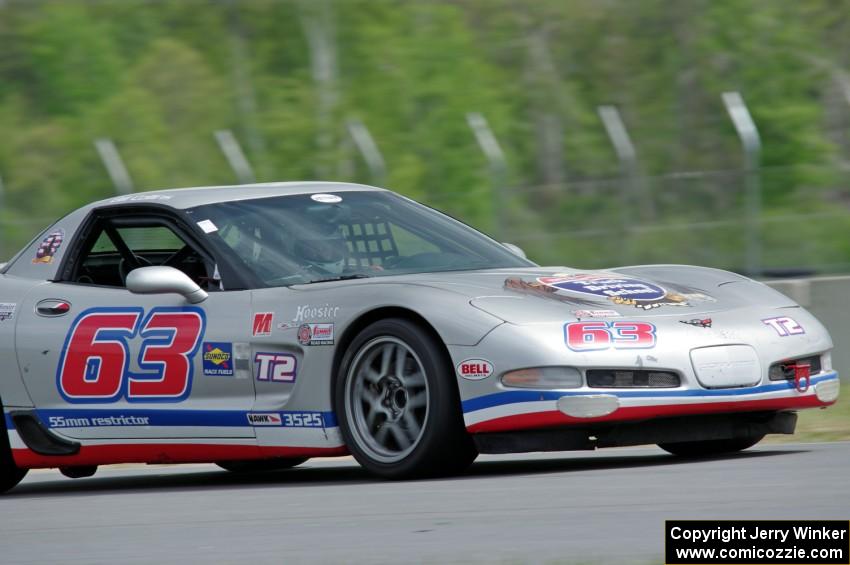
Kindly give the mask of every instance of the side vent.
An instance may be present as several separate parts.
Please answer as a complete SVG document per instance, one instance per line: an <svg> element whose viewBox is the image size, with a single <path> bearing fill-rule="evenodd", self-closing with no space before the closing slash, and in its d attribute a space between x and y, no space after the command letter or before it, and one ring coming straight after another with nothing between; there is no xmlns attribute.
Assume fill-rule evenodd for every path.
<svg viewBox="0 0 850 565"><path fill-rule="evenodd" d="M34 452L41 455L58 456L74 455L79 452L80 444L58 436L45 427L34 411L15 411L10 413L16 429L23 442Z"/></svg>

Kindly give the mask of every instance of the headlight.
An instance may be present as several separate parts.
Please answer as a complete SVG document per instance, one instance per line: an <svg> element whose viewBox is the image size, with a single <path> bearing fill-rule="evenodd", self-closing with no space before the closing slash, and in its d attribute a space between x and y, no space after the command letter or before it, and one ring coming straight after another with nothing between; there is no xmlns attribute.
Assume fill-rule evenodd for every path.
<svg viewBox="0 0 850 565"><path fill-rule="evenodd" d="M582 384L581 374L577 369L570 367L541 367L537 368L529 368L512 371L503 374L501 380L504 385L509 387L554 389L567 388L579 388Z"/></svg>

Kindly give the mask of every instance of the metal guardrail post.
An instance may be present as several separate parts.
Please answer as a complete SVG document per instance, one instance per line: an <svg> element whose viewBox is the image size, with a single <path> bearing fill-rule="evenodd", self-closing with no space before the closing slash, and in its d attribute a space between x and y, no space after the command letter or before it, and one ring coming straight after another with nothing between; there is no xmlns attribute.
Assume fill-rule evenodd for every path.
<svg viewBox="0 0 850 565"><path fill-rule="evenodd" d="M117 194L122 195L131 194L134 190L132 180L118 151L112 140L108 138L99 138L94 141L95 147L113 183Z"/></svg>
<svg viewBox="0 0 850 565"><path fill-rule="evenodd" d="M744 153L745 170L746 258L745 262L747 274L751 276L756 276L760 274L762 269L761 261L762 247L760 225L762 206L761 181L759 171L761 147L761 141L757 128L743 99L739 92L724 92L721 97L741 141Z"/></svg>
<svg viewBox="0 0 850 565"><path fill-rule="evenodd" d="M468 124L472 130L481 149L488 161L493 185L493 220L494 224L493 235L501 241L506 232L505 227L505 215L507 180L507 162L503 151L484 116L476 111L466 115Z"/></svg>
<svg viewBox="0 0 850 565"><path fill-rule="evenodd" d="M5 208L5 185L2 177L0 174L0 214ZM3 247L5 240L3 229L6 226L4 221L0 226L0 257L6 258L5 249L4 251ZM2 0L0 0L0 7L2 7Z"/></svg>
<svg viewBox="0 0 850 565"><path fill-rule="evenodd" d="M386 180L386 165L383 157L369 130L362 121L354 119L349 119L346 123L347 130L355 145L361 154L370 172L371 180L374 185L379 186L383 186Z"/></svg>
<svg viewBox="0 0 850 565"><path fill-rule="evenodd" d="M636 209L637 199L637 164L636 151L619 113L616 107L607 105L598 107L598 113L620 163L623 184L620 193L620 223L622 238L620 262L627 265L630 261L632 256L632 245L631 228L633 221L633 215L629 212Z"/></svg>
<svg viewBox="0 0 850 565"><path fill-rule="evenodd" d="M214 136L220 148L236 176L240 184L250 184L256 182L255 174L238 141L231 130L219 130L214 132Z"/></svg>

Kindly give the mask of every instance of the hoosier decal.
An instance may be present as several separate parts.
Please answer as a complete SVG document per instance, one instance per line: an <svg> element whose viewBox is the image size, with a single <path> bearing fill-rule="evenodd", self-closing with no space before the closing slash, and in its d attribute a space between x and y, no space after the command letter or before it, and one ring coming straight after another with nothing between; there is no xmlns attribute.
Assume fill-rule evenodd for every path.
<svg viewBox="0 0 850 565"><path fill-rule="evenodd" d="M292 321L294 323L302 323L308 320L320 320L334 318L339 314L340 307L338 307L327 303L321 306L301 305L297 307L296 314Z"/></svg>

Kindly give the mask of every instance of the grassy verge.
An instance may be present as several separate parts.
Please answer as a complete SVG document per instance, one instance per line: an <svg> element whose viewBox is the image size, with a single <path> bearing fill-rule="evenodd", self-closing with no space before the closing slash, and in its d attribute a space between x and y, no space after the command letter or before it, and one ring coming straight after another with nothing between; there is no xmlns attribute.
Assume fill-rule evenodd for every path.
<svg viewBox="0 0 850 565"><path fill-rule="evenodd" d="M842 391L836 404L825 409L808 409L799 411L797 429L795 435L770 435L764 440L771 443L796 442L837 441L850 440L850 383L842 379Z"/></svg>

